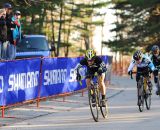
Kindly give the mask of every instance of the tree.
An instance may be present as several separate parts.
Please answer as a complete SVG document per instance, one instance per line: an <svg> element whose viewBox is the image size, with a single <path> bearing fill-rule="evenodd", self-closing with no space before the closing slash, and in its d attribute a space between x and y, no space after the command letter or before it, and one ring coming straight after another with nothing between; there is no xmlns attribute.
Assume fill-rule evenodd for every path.
<svg viewBox="0 0 160 130"><path fill-rule="evenodd" d="M116 15L120 22L116 22L116 28L110 31L116 31L117 35L114 41L105 41L104 44L105 44L112 48L113 51L119 51L126 54L131 52L139 48L145 48L149 45L159 41L158 39L159 37L159 16L152 13L156 11L157 13L156 9L159 2L158 0L154 0L146 2L143 0L114 0L113 2L115 6L114 7L115 10L117 10Z"/></svg>
<svg viewBox="0 0 160 130"><path fill-rule="evenodd" d="M52 45L56 47L55 54L55 56L69 56L71 50L72 54L74 54L78 51L80 52L92 47L91 41L92 42L93 31L97 25L102 27L103 23L102 19L97 20L93 20L93 17L98 16L104 15L99 13L97 9L101 8L107 5L108 4L108 0L99 1L99 0L64 0L13 0L9 0L10 3L14 6L13 10L20 10L22 13L22 20L21 18L22 25L22 29L24 34L45 34L48 38L49 42L53 44ZM8 1L4 0L0 1L3 3Z"/></svg>

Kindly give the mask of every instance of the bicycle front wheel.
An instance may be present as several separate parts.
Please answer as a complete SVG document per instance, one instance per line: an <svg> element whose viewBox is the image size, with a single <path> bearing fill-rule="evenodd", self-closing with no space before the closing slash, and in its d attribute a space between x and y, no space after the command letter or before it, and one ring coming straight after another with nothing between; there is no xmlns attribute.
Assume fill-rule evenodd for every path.
<svg viewBox="0 0 160 130"><path fill-rule="evenodd" d="M95 90L89 89L88 92L89 104L92 116L95 121L98 122L98 105L97 98L93 104L93 94L95 99L96 97L96 95Z"/></svg>
<svg viewBox="0 0 160 130"><path fill-rule="evenodd" d="M140 80L138 83L138 87L137 85L138 89L137 87L138 91L138 104L137 104L140 112L142 112L144 109L144 94L143 85L143 81L141 82Z"/></svg>
<svg viewBox="0 0 160 130"><path fill-rule="evenodd" d="M151 94L145 94L145 101L147 110L150 110L151 104Z"/></svg>
<svg viewBox="0 0 160 130"><path fill-rule="evenodd" d="M109 111L108 108L108 103L106 98L105 102L106 106L104 108L100 103L100 107L101 113L103 117L103 118L107 118L108 116Z"/></svg>

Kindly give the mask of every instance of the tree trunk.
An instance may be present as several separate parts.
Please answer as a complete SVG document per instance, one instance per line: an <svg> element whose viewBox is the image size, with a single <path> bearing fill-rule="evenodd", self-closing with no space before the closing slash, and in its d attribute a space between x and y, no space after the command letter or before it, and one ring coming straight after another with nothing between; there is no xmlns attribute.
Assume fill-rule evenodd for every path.
<svg viewBox="0 0 160 130"><path fill-rule="evenodd" d="M61 32L62 26L62 22L63 8L63 3L61 3L60 9L61 7L60 14L60 21L59 25L60 23L59 28L58 38L57 49L57 56L59 56L59 52L61 41Z"/></svg>
<svg viewBox="0 0 160 130"><path fill-rule="evenodd" d="M51 47L54 47L55 49L55 40L54 27L54 21L53 16L54 18L53 13L53 8L51 8L51 20L52 34L52 38ZM56 53L56 48L54 51L54 56L58 55ZM53 55L52 54L52 56L53 56Z"/></svg>
<svg viewBox="0 0 160 130"><path fill-rule="evenodd" d="M71 28L71 22L73 17L73 13L74 1L72 0L73 5L72 5L71 18L70 18L68 30L67 35L67 44L69 44L69 40ZM69 46L66 47L65 57L68 57L69 50Z"/></svg>

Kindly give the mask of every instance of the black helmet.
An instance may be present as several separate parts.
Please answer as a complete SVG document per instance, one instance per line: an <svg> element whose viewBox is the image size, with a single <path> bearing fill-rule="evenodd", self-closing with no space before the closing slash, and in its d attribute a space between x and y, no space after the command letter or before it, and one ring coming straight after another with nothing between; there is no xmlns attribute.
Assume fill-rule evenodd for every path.
<svg viewBox="0 0 160 130"><path fill-rule="evenodd" d="M141 59L142 57L142 52L139 50L138 50L134 53L133 58L133 59L137 61Z"/></svg>
<svg viewBox="0 0 160 130"><path fill-rule="evenodd" d="M20 15L21 15L21 13L18 9L17 11L16 9L15 14Z"/></svg>
<svg viewBox="0 0 160 130"><path fill-rule="evenodd" d="M151 50L153 54L159 54L159 46L155 45L154 45Z"/></svg>
<svg viewBox="0 0 160 130"><path fill-rule="evenodd" d="M3 6L3 8L12 8L12 5L9 3L5 3Z"/></svg>

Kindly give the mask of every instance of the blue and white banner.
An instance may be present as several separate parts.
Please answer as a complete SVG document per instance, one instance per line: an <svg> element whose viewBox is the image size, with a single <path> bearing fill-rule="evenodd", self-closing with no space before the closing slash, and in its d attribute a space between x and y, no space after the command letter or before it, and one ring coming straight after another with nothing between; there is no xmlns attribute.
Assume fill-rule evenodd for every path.
<svg viewBox="0 0 160 130"><path fill-rule="evenodd" d="M37 98L38 94L39 82L40 72L39 74L40 66L40 58L36 58L38 59L19 60L15 61L1 62L0 65L0 92L1 100L0 105L5 105L14 104L20 102Z"/></svg>
<svg viewBox="0 0 160 130"><path fill-rule="evenodd" d="M41 97L44 97L59 94L64 93L71 92L82 89L85 87L85 82L83 81L82 83L84 84L80 85L80 83L76 81L76 77L75 68L78 63L79 63L80 59L81 58L57 58L49 59L49 58L43 60L42 71L43 69L42 75L42 79L43 79L42 83L43 83L41 90Z"/></svg>
<svg viewBox="0 0 160 130"><path fill-rule="evenodd" d="M76 81L76 75L75 68L76 66L83 57L80 57L76 58L48 58L40 59L42 58L30 59L12 61L0 62L0 106L6 106L12 104L29 100L35 99L40 96L40 97L44 97L71 92L83 89L86 87L85 80L82 80L82 84ZM108 64L108 56L102 56L103 61L107 64ZM86 69L82 69L83 75L85 70Z"/></svg>
<svg viewBox="0 0 160 130"><path fill-rule="evenodd" d="M6 85L6 82L5 81L7 80L7 76L4 76L8 73L6 72L7 70L6 62L0 62L0 106L3 106L4 102L4 99L5 93L4 89Z"/></svg>

